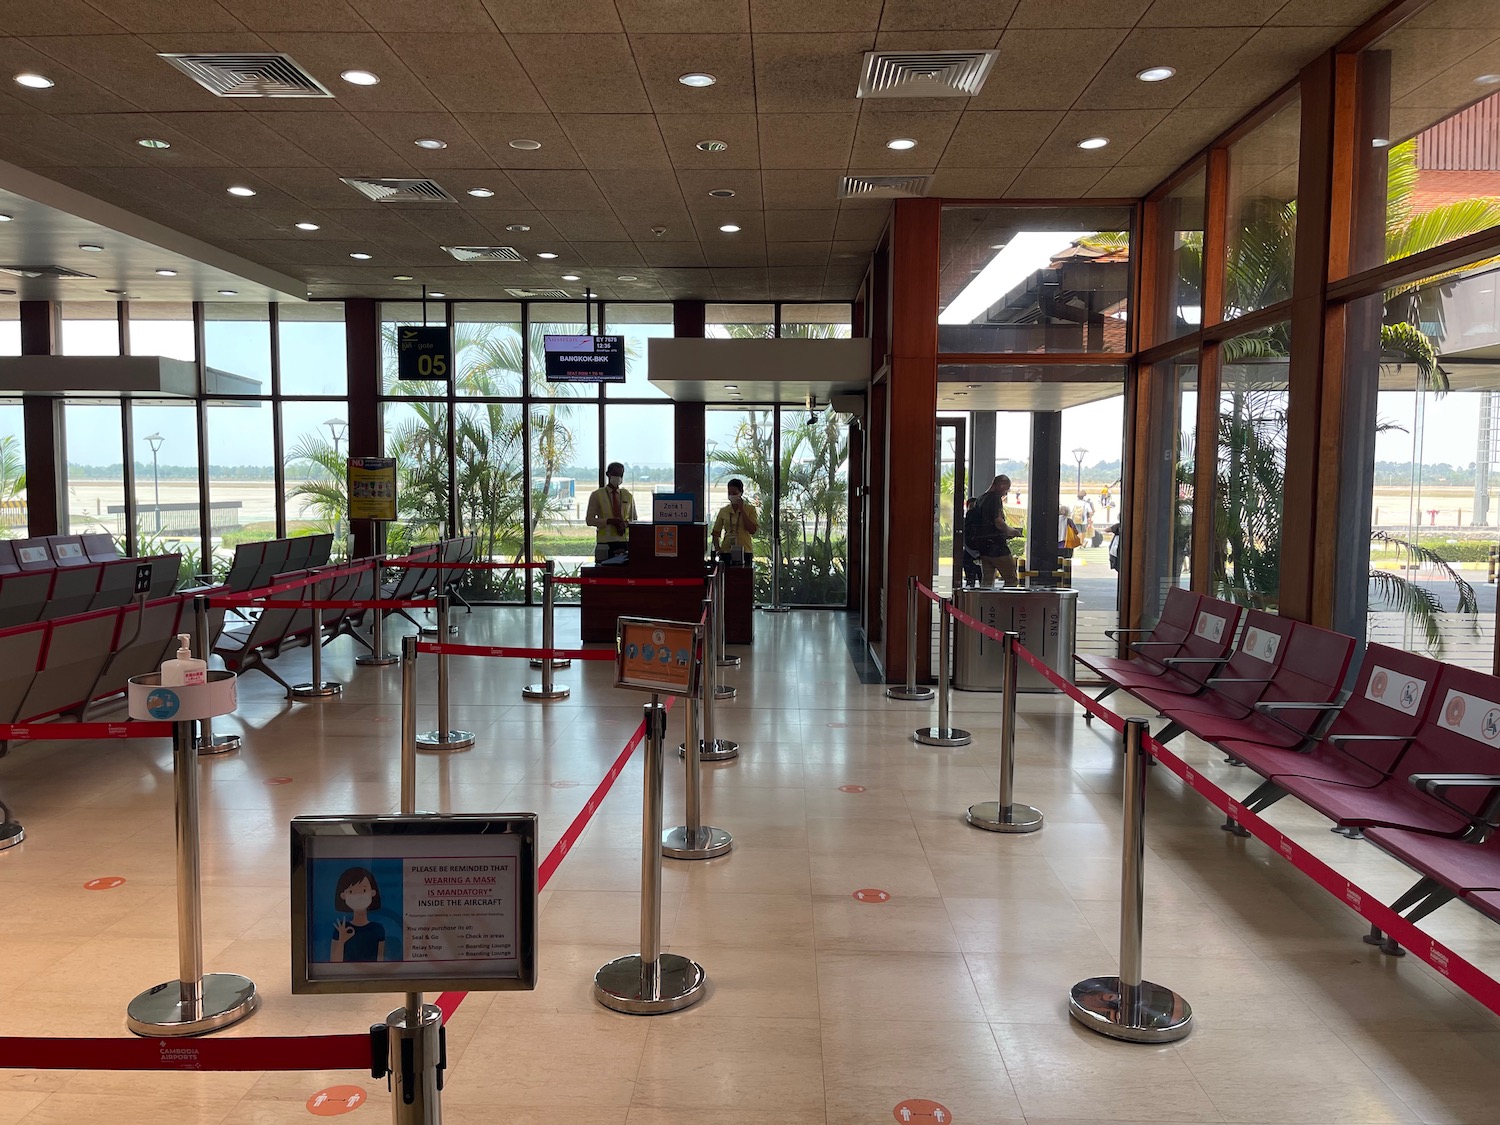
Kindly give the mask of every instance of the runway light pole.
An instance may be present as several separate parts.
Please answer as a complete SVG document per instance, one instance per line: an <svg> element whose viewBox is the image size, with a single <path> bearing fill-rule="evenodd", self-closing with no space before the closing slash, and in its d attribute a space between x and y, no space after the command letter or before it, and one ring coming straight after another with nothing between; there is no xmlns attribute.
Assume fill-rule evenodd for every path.
<svg viewBox="0 0 1500 1125"><path fill-rule="evenodd" d="M1085 447L1077 447L1071 451L1077 463L1077 472L1076 491L1081 492L1082 488L1081 472L1082 462L1088 451Z"/></svg>
<svg viewBox="0 0 1500 1125"><path fill-rule="evenodd" d="M159 432L148 435L145 439L151 449L153 458L153 471L155 522L155 535L160 536L162 529L159 482L159 451L164 442L163 436Z"/></svg>

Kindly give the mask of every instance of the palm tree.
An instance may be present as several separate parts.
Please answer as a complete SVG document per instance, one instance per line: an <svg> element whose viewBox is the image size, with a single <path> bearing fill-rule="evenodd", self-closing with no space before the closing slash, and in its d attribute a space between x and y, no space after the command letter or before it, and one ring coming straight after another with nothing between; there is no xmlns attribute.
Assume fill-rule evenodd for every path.
<svg viewBox="0 0 1500 1125"><path fill-rule="evenodd" d="M24 455L20 439L14 435L0 436L0 503L16 501L25 490L26 482ZM8 521L0 530L0 534L9 535L11 530Z"/></svg>

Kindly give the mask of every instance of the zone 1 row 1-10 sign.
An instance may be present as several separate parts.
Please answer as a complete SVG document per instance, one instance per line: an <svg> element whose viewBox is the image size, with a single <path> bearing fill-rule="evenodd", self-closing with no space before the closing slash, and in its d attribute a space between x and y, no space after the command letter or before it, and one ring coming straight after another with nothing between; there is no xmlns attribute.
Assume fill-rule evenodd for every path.
<svg viewBox="0 0 1500 1125"><path fill-rule="evenodd" d="M561 335L549 334L544 336L544 361L546 381L550 383L622 383L626 381L624 337L615 335Z"/></svg>
<svg viewBox="0 0 1500 1125"><path fill-rule="evenodd" d="M399 381L445 381L450 378L452 363L449 329L445 326L427 327L397 326L397 376Z"/></svg>

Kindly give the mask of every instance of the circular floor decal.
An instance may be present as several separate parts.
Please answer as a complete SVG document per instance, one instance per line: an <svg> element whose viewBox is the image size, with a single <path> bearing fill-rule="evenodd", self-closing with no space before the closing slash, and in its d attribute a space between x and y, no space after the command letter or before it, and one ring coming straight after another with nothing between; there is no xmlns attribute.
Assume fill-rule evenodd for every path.
<svg viewBox="0 0 1500 1125"><path fill-rule="evenodd" d="M323 1089L311 1096L305 1104L309 1112L318 1116L334 1116L351 1112L365 1102L368 1096L364 1088L351 1085L341 1085Z"/></svg>
<svg viewBox="0 0 1500 1125"><path fill-rule="evenodd" d="M854 784L847 784L839 787L841 792L850 793L862 793L867 791L865 786Z"/></svg>
<svg viewBox="0 0 1500 1125"><path fill-rule="evenodd" d="M90 879L82 885L85 890L100 891L114 889L126 883L126 878L115 876Z"/></svg>
<svg viewBox="0 0 1500 1125"><path fill-rule="evenodd" d="M852 897L861 902L868 903L883 903L890 900L891 896L886 890L871 888L865 888L854 891Z"/></svg>
<svg viewBox="0 0 1500 1125"><path fill-rule="evenodd" d="M284 785L292 782L293 778L289 776L279 776L266 779L265 783L268 785Z"/></svg>
<svg viewBox="0 0 1500 1125"><path fill-rule="evenodd" d="M925 1099L909 1099L903 1101L893 1108L893 1116L904 1125L927 1125L931 1123L938 1125L951 1125L952 1117L948 1110L937 1102Z"/></svg>

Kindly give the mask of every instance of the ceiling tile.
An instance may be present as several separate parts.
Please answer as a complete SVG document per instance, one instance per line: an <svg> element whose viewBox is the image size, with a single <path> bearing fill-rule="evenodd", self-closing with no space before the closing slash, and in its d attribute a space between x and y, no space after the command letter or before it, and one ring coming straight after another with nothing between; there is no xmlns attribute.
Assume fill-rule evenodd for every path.
<svg viewBox="0 0 1500 1125"><path fill-rule="evenodd" d="M515 208L529 208L530 204L504 173L491 168L472 169L446 169L440 175L441 184L456 198L465 209L489 219L496 213ZM468 195L470 188L482 188L494 192L492 196L481 198Z"/></svg>
<svg viewBox="0 0 1500 1125"><path fill-rule="evenodd" d="M1171 164L1180 165L1201 150L1233 124L1240 113L1232 108L1202 108L1182 107L1171 112L1141 140L1118 158L1117 165L1130 166Z"/></svg>
<svg viewBox="0 0 1500 1125"><path fill-rule="evenodd" d="M758 119L762 168L845 168L849 163L858 118L855 112L840 113L791 113L761 114Z"/></svg>
<svg viewBox="0 0 1500 1125"><path fill-rule="evenodd" d="M489 226L476 217L457 207L447 205L442 207L426 207L406 206L401 214L404 220L423 234L444 245L487 245L492 236Z"/></svg>
<svg viewBox="0 0 1500 1125"><path fill-rule="evenodd" d="M557 252L567 243L541 212L519 207L503 209L492 214L488 213L474 212L488 226L496 240L502 240L521 249L529 254L539 251ZM526 225L532 229L526 231L510 231L505 228L512 225Z"/></svg>
<svg viewBox="0 0 1500 1125"><path fill-rule="evenodd" d="M271 182L261 177L257 171L238 168L183 168L174 170L173 174L180 179L197 187L213 201L212 206L253 211L268 208L295 206L296 200ZM258 192L254 197L241 198L230 195L226 188L238 185L249 187Z"/></svg>
<svg viewBox="0 0 1500 1125"><path fill-rule="evenodd" d="M941 168L998 166L1003 167L1023 167L1048 138L1064 117L1063 113L1028 111L995 111L983 112L971 110L963 115L942 156Z"/></svg>
<svg viewBox="0 0 1500 1125"><path fill-rule="evenodd" d="M1005 193L1005 198L1044 199L1067 199L1082 196L1101 178L1102 171L1077 168L1056 168L1034 169L1027 168L1019 174Z"/></svg>
<svg viewBox="0 0 1500 1125"><path fill-rule="evenodd" d="M233 158L217 152L173 128L164 118L142 113L117 114L71 114L66 117L66 123L91 135L111 146L125 150L138 149L147 155L147 162L153 166L165 168L197 166L225 166L234 164ZM134 144L140 138L154 138L167 141L172 147L165 150L145 150Z"/></svg>
<svg viewBox="0 0 1500 1125"><path fill-rule="evenodd" d="M482 167L489 162L487 153L462 127L452 115L439 112L377 112L355 114L356 119L382 140L399 156L404 158L414 168L425 171L444 168L467 168ZM447 147L439 150L427 150L414 143L419 139L437 139L446 142Z"/></svg>
<svg viewBox="0 0 1500 1125"><path fill-rule="evenodd" d="M313 155L324 164L345 174L392 176L410 175L413 169L405 153L400 153L351 114L263 114L251 113L244 116L259 120L305 152ZM163 120L169 123L184 115L162 115Z"/></svg>
<svg viewBox="0 0 1500 1125"><path fill-rule="evenodd" d="M761 248L759 252L763 255L763 247L765 240L765 225L762 212L752 212L729 215L708 211L691 210L692 218L700 239L706 246L739 246L754 245ZM722 232L719 227L726 224L733 224L741 229L736 232Z"/></svg>
<svg viewBox="0 0 1500 1125"><path fill-rule="evenodd" d="M1185 99L1183 104L1204 107L1228 106L1250 110L1294 78L1299 69L1339 37L1339 32L1324 28L1280 27L1259 31Z"/></svg>
<svg viewBox="0 0 1500 1125"><path fill-rule="evenodd" d="M629 236L613 212L606 210L578 210L574 211L560 211L551 215L552 223L563 237L569 241L627 241Z"/></svg>
<svg viewBox="0 0 1500 1125"><path fill-rule="evenodd" d="M682 207L683 201L676 176L672 171L601 171L593 172L595 182L611 207L618 212L640 211L665 204L670 207Z"/></svg>
<svg viewBox="0 0 1500 1125"><path fill-rule="evenodd" d="M749 0L629 0L615 0L615 7L627 32L633 35L656 32L704 33L725 32L746 32L750 31Z"/></svg>
<svg viewBox="0 0 1500 1125"><path fill-rule="evenodd" d="M336 100L304 99L257 99L255 108L270 112L295 113L319 111L411 111L442 110L442 105L409 68L381 35L370 33L265 33L266 48L286 53L323 83L335 96ZM364 69L377 74L381 82L372 86L356 86L342 81L340 74L347 69Z"/></svg>
<svg viewBox="0 0 1500 1125"><path fill-rule="evenodd" d="M817 209L836 205L839 174L826 170L777 170L767 169L760 175L766 208Z"/></svg>
<svg viewBox="0 0 1500 1125"><path fill-rule="evenodd" d="M692 229L692 220L678 195L670 202L656 202L649 206L639 209L623 209L617 206L614 212L629 236L640 244L652 241L665 243L674 242L690 238Z"/></svg>
<svg viewBox="0 0 1500 1125"><path fill-rule="evenodd" d="M831 253L829 240L822 241L786 242L768 241L766 248L767 263L771 266L787 266L826 265ZM778 213L770 213L767 217L767 226L768 234L773 230L772 215Z"/></svg>
<svg viewBox="0 0 1500 1125"><path fill-rule="evenodd" d="M509 35L510 45L533 83L553 113L647 112L651 109L626 37L622 34L596 34L585 36L574 34Z"/></svg>
<svg viewBox="0 0 1500 1125"><path fill-rule="evenodd" d="M312 32L366 32L371 27L354 9L347 0L298 0L294 4L279 0L233 0L234 14L243 26L257 32L307 31Z"/></svg>
<svg viewBox="0 0 1500 1125"><path fill-rule="evenodd" d="M170 32L232 31L241 29L242 24L215 0L108 0L107 9L109 17L128 30L135 33Z"/></svg>
<svg viewBox="0 0 1500 1125"><path fill-rule="evenodd" d="M907 51L990 50L996 46L1003 29L998 26L990 29L961 30L900 31L883 29L877 35L875 49L883 51ZM892 101L899 105L914 101L930 102L931 99L891 99L881 98L881 102Z"/></svg>
<svg viewBox="0 0 1500 1125"><path fill-rule="evenodd" d="M7 35L23 36L59 34L119 33L125 30L123 26L83 0L49 0L45 5L31 0L0 0L0 28L4 28Z"/></svg>
<svg viewBox="0 0 1500 1125"><path fill-rule="evenodd" d="M592 33L621 31L622 27L612 0L570 0L566 3L558 3L554 0L482 0L495 22L506 33L544 33L561 32Z"/></svg>
<svg viewBox="0 0 1500 1125"><path fill-rule="evenodd" d="M140 95L140 72L143 66L157 83L168 79L159 68L171 69L139 41L129 36L52 36L27 39L0 38L0 73L11 75L34 70L57 83L53 88L36 91L8 82L4 105L6 112L83 113L127 112L137 108L153 109L129 96L123 86L130 85L134 94ZM107 42L118 44L127 82L115 82L110 63L100 64L100 46ZM159 98L170 108L180 104L184 92L173 83L175 96ZM111 74L109 89L89 79L86 74ZM76 43L84 44L81 53L72 49Z"/></svg>
<svg viewBox="0 0 1500 1125"><path fill-rule="evenodd" d="M881 18L882 0L820 0L810 3L805 0L750 0L752 26L756 34L787 32L865 32L878 26Z"/></svg>
<svg viewBox="0 0 1500 1125"><path fill-rule="evenodd" d="M191 138L205 147L213 149L245 168L317 165L321 162L271 126L239 107L211 111L163 113L158 117L174 130Z"/></svg>
<svg viewBox="0 0 1500 1125"><path fill-rule="evenodd" d="M1142 197L1168 178L1180 165L1166 165L1144 166L1118 166L1105 173L1086 193L1091 196L1126 197L1135 198Z"/></svg>
<svg viewBox="0 0 1500 1125"><path fill-rule="evenodd" d="M516 58L504 37L492 31L442 34L402 34L396 44L403 61L434 96L451 112L484 112L502 104L510 112L546 112L547 105Z"/></svg>
<svg viewBox="0 0 1500 1125"><path fill-rule="evenodd" d="M655 273L662 284L685 299L711 297L716 295L712 276L706 268L658 268Z"/></svg>
<svg viewBox="0 0 1500 1125"><path fill-rule="evenodd" d="M81 129L74 128L61 119L42 114L0 115L0 136L10 145L20 145L35 153L45 166L62 165L97 165L101 166L144 165L145 150L133 145L102 145L96 136Z"/></svg>
<svg viewBox="0 0 1500 1125"><path fill-rule="evenodd" d="M920 112L892 111L877 107L879 102L865 103L861 111L851 159L851 163L885 167L894 172L917 167L930 167L939 161L959 120L961 111L957 108L947 112ZM918 141L914 149L897 151L887 147L887 142L899 137Z"/></svg>
<svg viewBox="0 0 1500 1125"><path fill-rule="evenodd" d="M873 250L874 239L861 239L857 240L835 240L831 245L831 262L835 262L858 259L863 269L863 262Z"/></svg>
<svg viewBox="0 0 1500 1125"><path fill-rule="evenodd" d="M751 65L752 51L751 36L743 34L648 34L631 36L630 41L638 68L654 110L659 113L695 113L753 112L756 107L756 78ZM678 81L680 76L691 72L709 73L717 79L714 85L700 88L688 87ZM757 51L760 41L758 37L755 41Z"/></svg>
<svg viewBox="0 0 1500 1125"><path fill-rule="evenodd" d="M1267 22L1268 26L1324 26L1348 29L1358 26L1388 5L1382 0L1288 0Z"/></svg>
<svg viewBox="0 0 1500 1125"><path fill-rule="evenodd" d="M599 268L645 267L646 263L640 251L634 243L628 241L618 242L586 242L574 241L573 248L589 266Z"/></svg>
<svg viewBox="0 0 1500 1125"><path fill-rule="evenodd" d="M479 0L442 0L441 4L427 0L348 0L376 32L449 32L470 31L489 32L496 30L494 20Z"/></svg>
<svg viewBox="0 0 1500 1125"><path fill-rule="evenodd" d="M836 239L843 240L873 239L879 236L887 223L889 203L881 207L841 207L835 233Z"/></svg>
<svg viewBox="0 0 1500 1125"><path fill-rule="evenodd" d="M555 118L549 113L527 114L497 113L464 113L456 116L461 125L485 150L491 162L502 168L581 168L583 163ZM511 148L510 141L523 139L537 141L542 147L536 150Z"/></svg>
<svg viewBox="0 0 1500 1125"><path fill-rule="evenodd" d="M763 113L848 112L857 89L863 54L873 46L874 34L759 35L755 36L755 83L758 110Z"/></svg>
<svg viewBox="0 0 1500 1125"><path fill-rule="evenodd" d="M785 242L820 242L825 244L833 238L839 211L835 208L819 210L778 210L765 212L765 231L767 240Z"/></svg>
<svg viewBox="0 0 1500 1125"><path fill-rule="evenodd" d="M998 31L1006 26L1016 6L1017 0L885 0L880 20L881 31L994 29Z"/></svg>
<svg viewBox="0 0 1500 1125"><path fill-rule="evenodd" d="M1251 38L1253 28L1213 28L1167 29L1154 28L1133 30L1076 101L1076 109L1172 108L1184 98ZM1177 69L1176 76L1161 82L1142 82L1135 76L1148 67L1167 65Z"/></svg>
<svg viewBox="0 0 1500 1125"><path fill-rule="evenodd" d="M985 198L1002 196L1019 172L1018 168L996 168L956 169L939 168L935 175L931 187L931 194L951 198Z"/></svg>
<svg viewBox="0 0 1500 1125"><path fill-rule="evenodd" d="M747 243L709 243L704 245L704 256L710 268L716 270L726 267L755 268L762 269L767 265L765 244L759 241Z"/></svg>
<svg viewBox="0 0 1500 1125"><path fill-rule="evenodd" d="M599 170L620 169L653 169L670 170L672 166L654 114L559 114L558 121L586 167Z"/></svg>
<svg viewBox="0 0 1500 1125"><path fill-rule="evenodd" d="M1020 0L1012 16L1008 26L1012 28L1044 28L1085 29L1115 27L1128 28L1136 25L1153 0Z"/></svg>
<svg viewBox="0 0 1500 1125"><path fill-rule="evenodd" d="M348 257L350 250L342 243L326 242L280 238L250 238L246 240L252 254L265 253L275 254L282 262L305 266L341 266L351 261Z"/></svg>
<svg viewBox="0 0 1500 1125"><path fill-rule="evenodd" d="M969 110L1028 109L1069 109L1129 33L1121 29L1063 31L1059 30L1010 28L1000 39L995 69L982 91L966 104Z"/></svg>
<svg viewBox="0 0 1500 1125"><path fill-rule="evenodd" d="M676 174L680 189L690 211L721 212L739 212L747 209L758 210L762 207L761 175L753 171L739 170L707 171L695 169L680 169ZM720 198L709 195L710 190L731 189L737 194L730 198Z"/></svg>
<svg viewBox="0 0 1500 1125"><path fill-rule="evenodd" d="M657 121L673 165L680 168L723 169L754 169L760 167L760 153L756 115L748 113L677 113L658 115ZM702 140L718 140L729 144L728 151L706 153L695 146Z"/></svg>
<svg viewBox="0 0 1500 1125"><path fill-rule="evenodd" d="M1257 27L1264 24L1279 9L1285 4L1287 0L1236 0L1228 4L1212 4L1197 0L1155 0L1139 21L1140 28L1162 27L1183 28L1221 26Z"/></svg>
<svg viewBox="0 0 1500 1125"><path fill-rule="evenodd" d="M1089 110L1066 113L1054 132L1028 162L1029 167L1063 168L1068 167L1091 169L1101 174L1116 163L1120 154L1129 150L1168 114L1166 110L1133 110L1127 111ZM1103 148L1084 151L1077 143L1087 137L1106 137L1110 143Z"/></svg>
<svg viewBox="0 0 1500 1125"><path fill-rule="evenodd" d="M606 210L608 205L587 171L517 169L508 172L509 178L526 196L536 208L550 214L561 211Z"/></svg>
<svg viewBox="0 0 1500 1125"><path fill-rule="evenodd" d="M706 264L700 243L696 241L688 242L636 242L644 260L652 267L686 267L701 266Z"/></svg>
<svg viewBox="0 0 1500 1125"><path fill-rule="evenodd" d="M272 185L285 194L317 209L358 207L377 210L381 205L368 201L327 169L302 167L277 169L263 168L255 171L257 178Z"/></svg>

